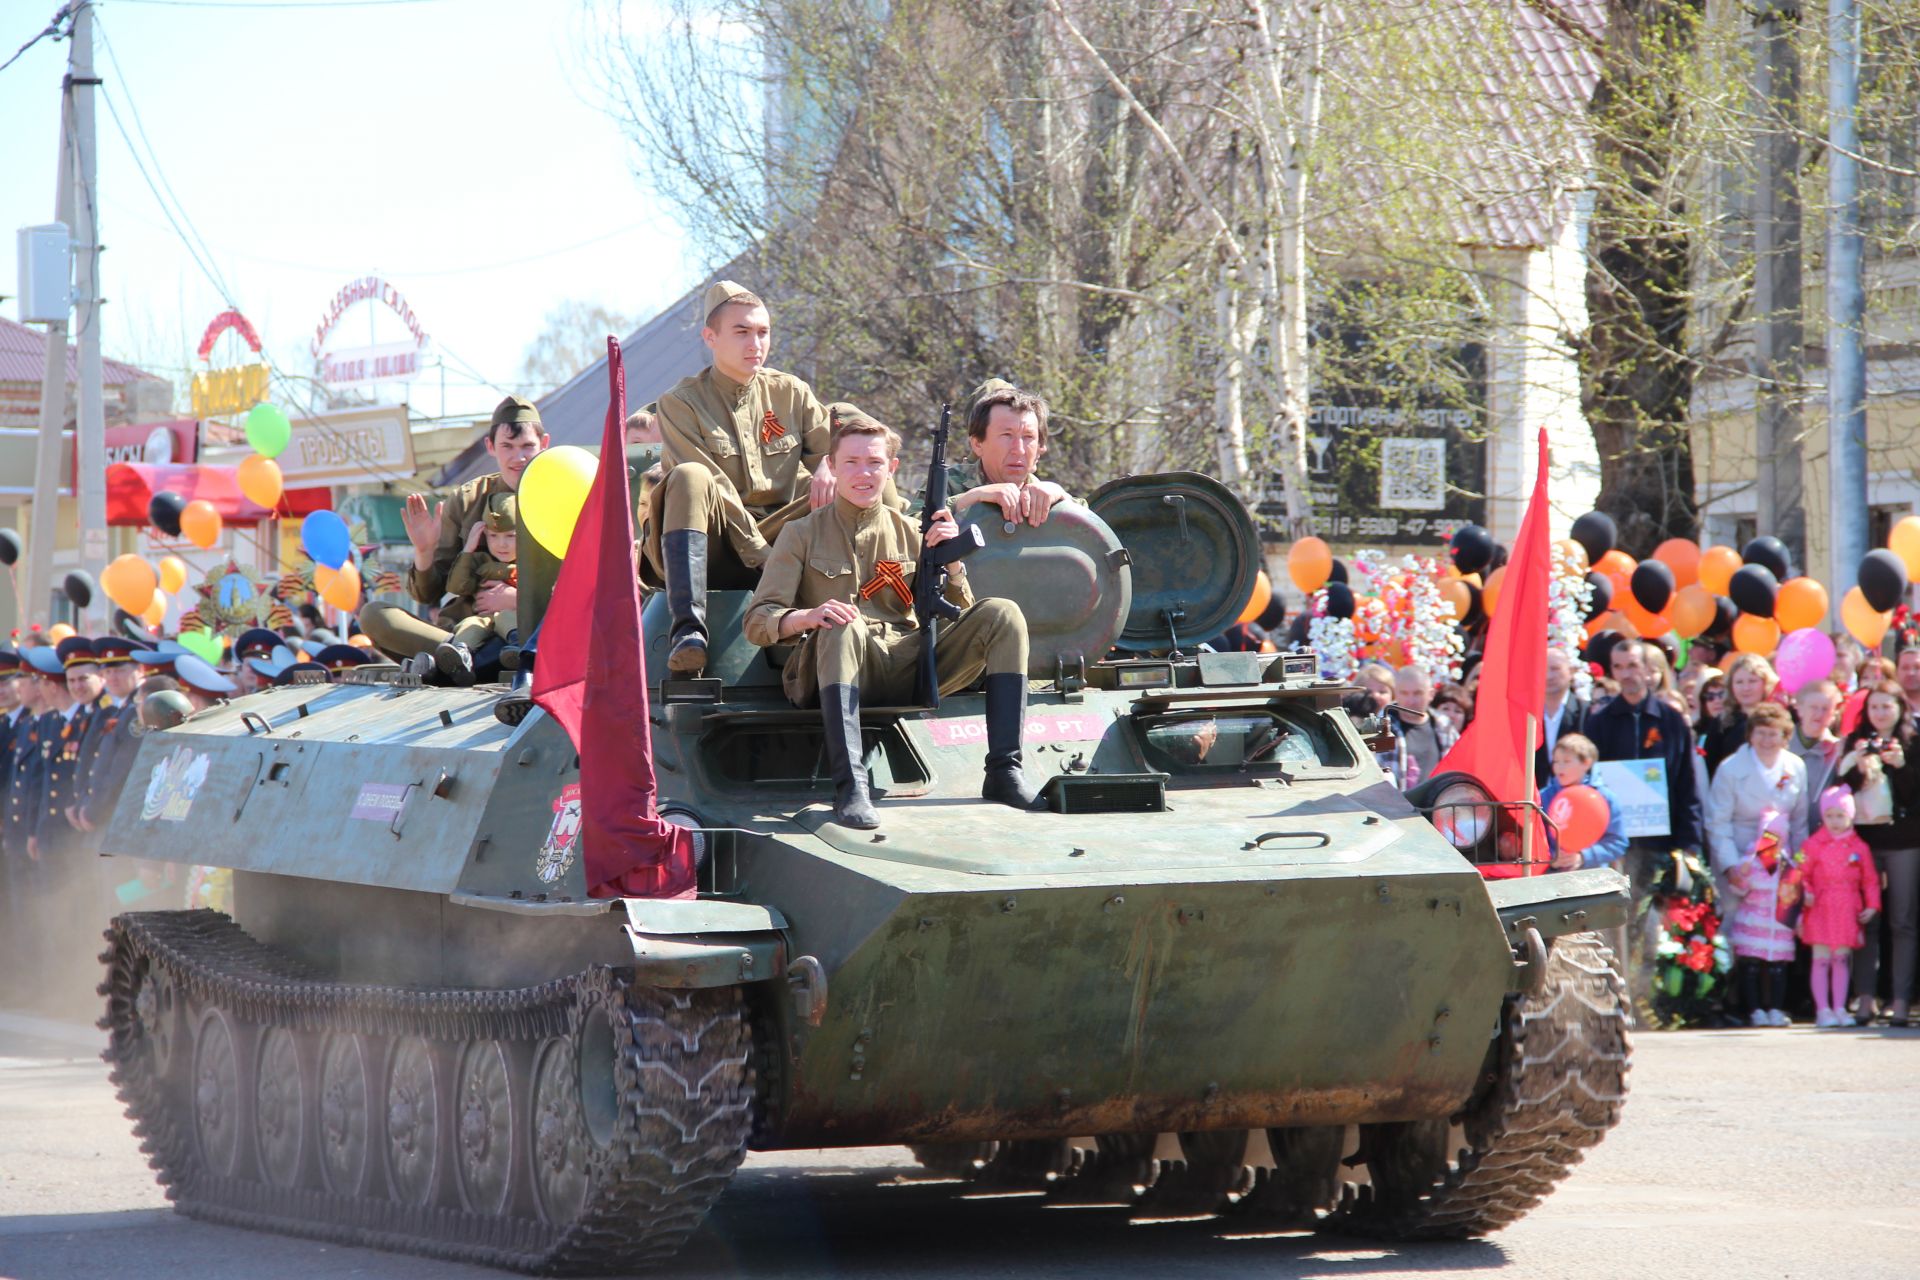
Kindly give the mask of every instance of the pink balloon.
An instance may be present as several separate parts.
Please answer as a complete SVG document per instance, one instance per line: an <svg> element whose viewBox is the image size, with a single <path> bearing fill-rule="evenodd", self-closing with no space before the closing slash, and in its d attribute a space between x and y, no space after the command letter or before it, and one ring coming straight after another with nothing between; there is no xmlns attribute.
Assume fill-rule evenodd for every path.
<svg viewBox="0 0 1920 1280"><path fill-rule="evenodd" d="M1837 655L1833 641L1822 632L1809 628L1788 633L1779 643L1774 660L1781 686L1789 695L1797 693L1806 684L1827 677L1832 671Z"/></svg>

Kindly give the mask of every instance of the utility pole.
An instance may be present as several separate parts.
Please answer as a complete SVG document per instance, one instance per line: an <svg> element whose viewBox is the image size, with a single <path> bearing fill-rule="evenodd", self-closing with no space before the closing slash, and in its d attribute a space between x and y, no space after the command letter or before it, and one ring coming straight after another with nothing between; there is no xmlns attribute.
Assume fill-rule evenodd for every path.
<svg viewBox="0 0 1920 1280"><path fill-rule="evenodd" d="M78 412L75 441L76 481L79 515L81 566L97 580L107 560L108 534L106 520L103 380L99 259L102 248L99 238L95 117L95 88L100 82L93 71L93 3L83 0L75 8L70 50L69 90L73 106L76 195L74 205L76 220L76 335L79 346L78 375Z"/></svg>
<svg viewBox="0 0 1920 1280"><path fill-rule="evenodd" d="M1799 14L1797 0L1764 0L1755 16L1754 111L1761 122L1755 139L1754 240L1756 326L1751 370L1756 386L1757 529L1785 542L1795 565L1806 566L1806 550L1800 394L1803 381L1802 268L1802 211L1798 188L1800 146L1794 126L1798 113L1800 69L1793 41Z"/></svg>
<svg viewBox="0 0 1920 1280"><path fill-rule="evenodd" d="M34 499L29 532L26 579L22 592L22 625L48 621L52 588L52 559L57 530L64 428L68 406L67 338L68 322L63 319L47 325L36 459ZM70 90L63 88L56 186L56 221L71 230L73 226L72 105Z"/></svg>
<svg viewBox="0 0 1920 1280"><path fill-rule="evenodd" d="M1869 518L1865 428L1864 251L1859 204L1860 191L1858 108L1860 61L1860 17L1858 0L1828 0L1829 81L1829 227L1826 266L1829 444L1830 577L1835 608L1856 583L1858 564L1867 551Z"/></svg>

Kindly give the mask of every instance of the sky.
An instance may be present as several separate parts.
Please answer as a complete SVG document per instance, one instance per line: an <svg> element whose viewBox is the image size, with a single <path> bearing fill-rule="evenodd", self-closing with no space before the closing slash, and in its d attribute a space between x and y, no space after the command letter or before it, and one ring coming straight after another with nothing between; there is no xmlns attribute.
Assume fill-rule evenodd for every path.
<svg viewBox="0 0 1920 1280"><path fill-rule="evenodd" d="M583 0L104 0L96 5L95 69L156 185L164 180L207 247L210 261L283 370L311 371L310 344L331 297L351 280L374 273L393 284L419 317L445 367L445 413L483 415L517 383L522 355L552 307L576 299L644 320L678 297L703 274L672 218L635 174L639 154L603 107ZM169 375L184 393L202 330L227 304L171 226L104 101L97 111L105 353ZM43 40L0 75L0 219L8 229L53 221L61 86L69 45ZM59 0L0 2L0 61L45 26ZM404 337L399 319L363 303L340 322L363 343ZM441 371L430 367L406 394L417 413L442 413ZM16 257L0 253L0 313L15 319Z"/></svg>

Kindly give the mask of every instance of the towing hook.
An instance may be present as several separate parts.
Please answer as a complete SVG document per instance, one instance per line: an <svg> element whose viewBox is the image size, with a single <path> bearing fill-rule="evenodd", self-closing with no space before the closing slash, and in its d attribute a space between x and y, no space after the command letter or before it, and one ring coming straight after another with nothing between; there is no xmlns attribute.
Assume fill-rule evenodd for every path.
<svg viewBox="0 0 1920 1280"><path fill-rule="evenodd" d="M1516 986L1520 993L1529 997L1538 997L1546 990L1548 950L1533 916L1517 921L1516 927L1523 931L1520 945L1514 949L1517 956L1515 966Z"/></svg>

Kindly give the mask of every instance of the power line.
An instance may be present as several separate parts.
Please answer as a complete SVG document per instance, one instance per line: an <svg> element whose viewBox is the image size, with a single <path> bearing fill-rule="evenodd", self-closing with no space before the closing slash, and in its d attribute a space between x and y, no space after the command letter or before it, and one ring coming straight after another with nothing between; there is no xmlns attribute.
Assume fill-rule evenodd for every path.
<svg viewBox="0 0 1920 1280"><path fill-rule="evenodd" d="M62 35L61 22L71 16L71 5L62 5L51 20L46 28L27 41L11 56L4 63L0 63L0 72L4 71L25 54L28 50L41 41L50 37L58 38Z"/></svg>

